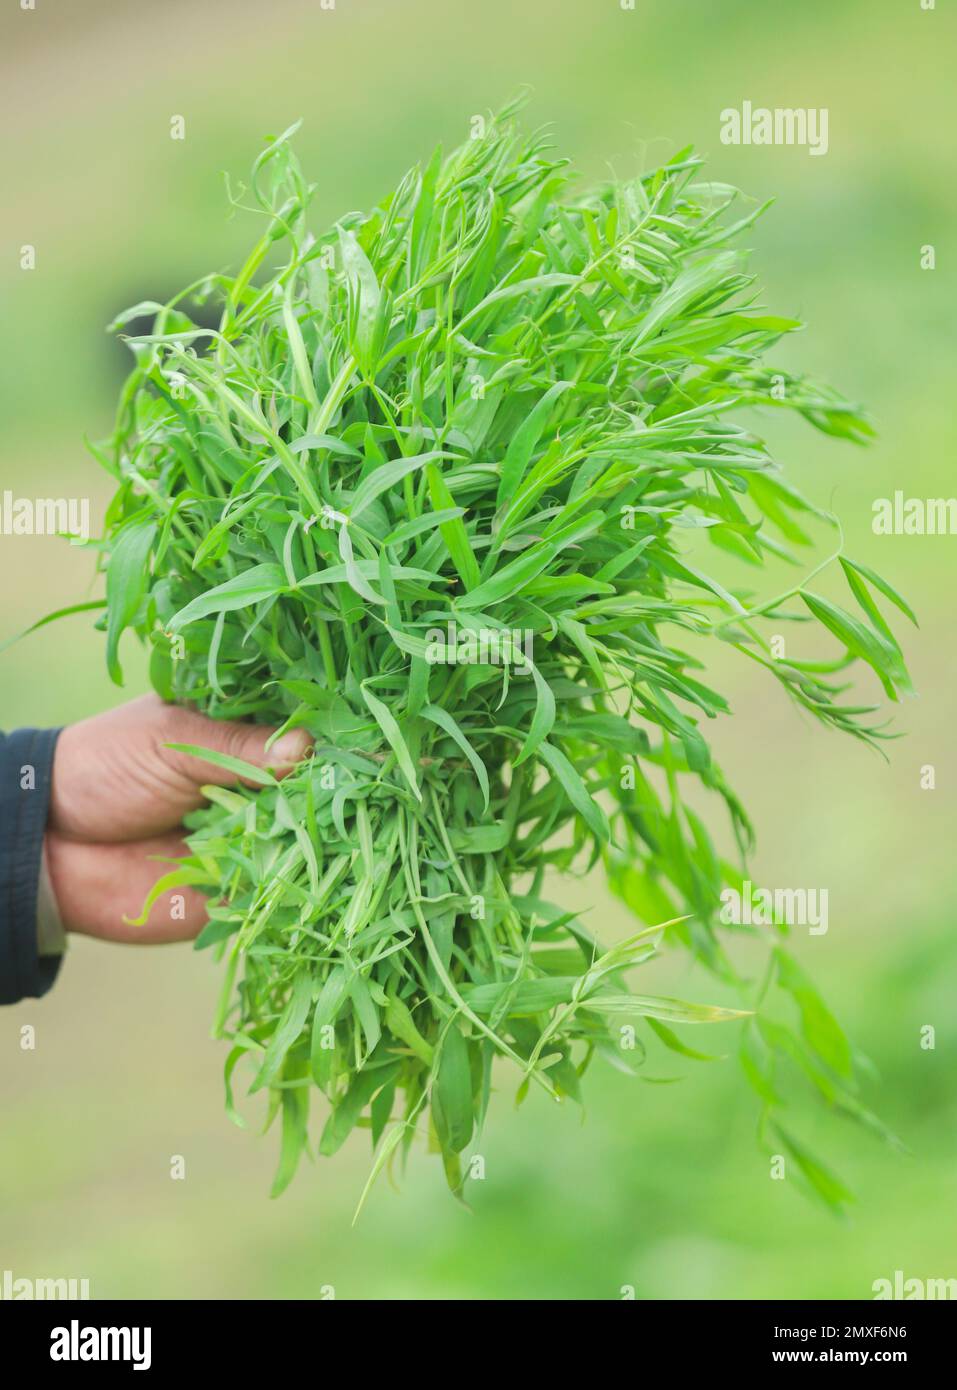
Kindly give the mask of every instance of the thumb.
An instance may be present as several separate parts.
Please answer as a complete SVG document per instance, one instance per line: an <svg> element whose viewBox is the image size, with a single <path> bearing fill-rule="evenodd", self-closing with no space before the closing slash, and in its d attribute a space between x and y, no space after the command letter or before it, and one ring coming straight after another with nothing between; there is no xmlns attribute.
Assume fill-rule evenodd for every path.
<svg viewBox="0 0 957 1390"><path fill-rule="evenodd" d="M238 782L254 786L253 780L202 758L198 750L207 749L270 771L277 777L283 777L307 756L312 746L311 736L303 729L288 730L268 748L268 741L276 732L274 728L234 721L217 721L181 707L169 707L165 713L163 734L164 752L174 770L196 785L208 783L228 786ZM197 755L168 745L195 746Z"/></svg>

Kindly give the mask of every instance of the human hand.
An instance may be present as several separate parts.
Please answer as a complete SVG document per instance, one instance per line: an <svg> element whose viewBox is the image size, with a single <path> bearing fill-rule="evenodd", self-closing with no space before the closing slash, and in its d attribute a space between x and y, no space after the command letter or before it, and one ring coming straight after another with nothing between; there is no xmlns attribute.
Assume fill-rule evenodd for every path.
<svg viewBox="0 0 957 1390"><path fill-rule="evenodd" d="M155 858L174 859L188 853L181 824L185 814L203 804L202 784L231 785L240 780L220 767L164 746L170 743L192 744L233 756L282 776L307 754L311 741L304 730L287 731L267 753L264 745L273 730L259 725L210 720L189 709L166 704L151 694L63 729L56 744L45 846L50 879L65 929L113 941L158 943L194 938L207 919L205 896L193 887L179 887L157 898L143 927L128 926L123 917L138 917L148 891L172 866ZM182 917L172 918L172 893L183 895Z"/></svg>

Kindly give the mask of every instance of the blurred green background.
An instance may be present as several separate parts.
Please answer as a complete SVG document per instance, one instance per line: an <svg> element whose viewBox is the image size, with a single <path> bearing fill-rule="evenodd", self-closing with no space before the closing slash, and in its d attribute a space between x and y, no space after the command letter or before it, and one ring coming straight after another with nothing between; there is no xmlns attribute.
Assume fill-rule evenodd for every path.
<svg viewBox="0 0 957 1390"><path fill-rule="evenodd" d="M730 0L640 0L632 12L615 0L338 0L330 12L314 0L111 3L41 0L33 13L6 5L0 25L0 108L7 137L3 186L0 486L22 495L91 496L97 522L110 489L81 444L107 432L125 358L102 328L127 303L166 295L213 267L233 267L258 230L243 213L229 217L221 171L241 180L265 137L304 117L297 148L317 187L316 221L374 201L435 143L464 139L470 119L530 83L529 123L548 122L586 177L665 158L689 141L710 157L710 176L778 201L753 232L754 264L773 312L800 314L812 327L787 345L786 364L816 372L874 410L881 437L865 452L775 420L765 428L798 486L843 516L851 555L884 571L918 609L922 629L902 634L920 697L900 709L889 762L808 724L750 663L721 672L735 716L707 732L760 832L754 882L829 887L830 933L795 932L794 949L875 1069L867 1099L909 1145L905 1156L828 1116L795 1118L859 1197L848 1220L838 1221L769 1172L754 1138L756 1108L735 1061L699 1065L662 1053L648 1072L680 1083L646 1086L597 1066L589 1076L587 1121L534 1095L516 1112L513 1079L503 1068L482 1147L488 1169L467 1213L447 1196L437 1162L418 1149L398 1193L381 1183L355 1230L349 1222L370 1161L362 1134L335 1159L306 1167L280 1202L267 1201L276 1143L239 1132L222 1115L222 1047L207 1038L218 972L186 947L141 951L76 941L53 995L0 1014L0 1271L91 1278L95 1297L317 1297L331 1285L339 1298L617 1298L626 1284L641 1298L869 1297L875 1278L956 1276L954 813L955 538L873 536L869 524L874 497L954 492L954 184L953 16L911 0L806 0L799 6ZM71 722L143 689L132 646L126 649L127 691L108 685L100 637L81 615L0 655L1 726ZM92 557L53 538L0 537L0 640L47 611L91 594ZM830 152L720 145L719 111L747 98L760 105L829 108ZM607 938L627 930L625 914L594 881L553 888ZM643 987L708 1000L715 985L680 960L648 967ZM38 1027L36 1053L18 1048L23 1023ZM170 1155L186 1157L187 1181L169 1180ZM37 246L37 270L18 268L22 244ZM170 116L185 116L186 141L170 140ZM923 245L936 246L937 270L919 269ZM919 789L922 765L935 765L936 790ZM924 1024L937 1027L936 1050L919 1047Z"/></svg>

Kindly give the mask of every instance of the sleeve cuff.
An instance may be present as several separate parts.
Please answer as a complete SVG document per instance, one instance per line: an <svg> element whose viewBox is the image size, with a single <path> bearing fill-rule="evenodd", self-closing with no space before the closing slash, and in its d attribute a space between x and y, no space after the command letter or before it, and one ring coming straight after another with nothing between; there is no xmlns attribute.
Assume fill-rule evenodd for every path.
<svg viewBox="0 0 957 1390"><path fill-rule="evenodd" d="M53 758L59 730L22 729L0 737L0 1004L14 1004L25 998L38 998L52 988L62 956L42 954L38 939L38 901L42 871L43 849L51 790Z"/></svg>
<svg viewBox="0 0 957 1390"><path fill-rule="evenodd" d="M63 955L67 946L67 937L61 918L49 873L46 848L44 843L41 860L40 872L37 891L37 936L38 954L42 957L57 957Z"/></svg>

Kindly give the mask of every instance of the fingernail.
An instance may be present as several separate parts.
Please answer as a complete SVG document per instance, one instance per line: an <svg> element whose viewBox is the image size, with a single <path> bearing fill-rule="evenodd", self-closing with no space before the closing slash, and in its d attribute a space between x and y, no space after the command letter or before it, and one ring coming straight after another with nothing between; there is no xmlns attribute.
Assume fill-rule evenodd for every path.
<svg viewBox="0 0 957 1390"><path fill-rule="evenodd" d="M312 740L306 731L300 729L288 731L269 749L267 755L268 761L274 765L285 765L290 766L301 761L305 757L312 745Z"/></svg>

